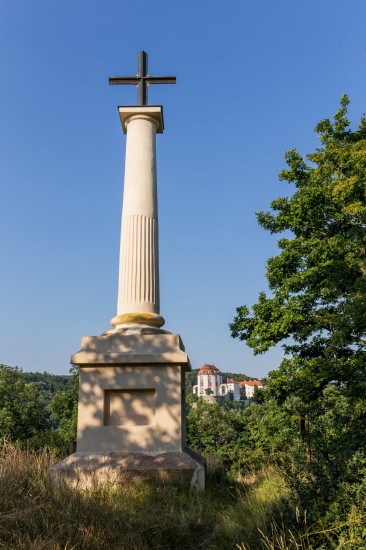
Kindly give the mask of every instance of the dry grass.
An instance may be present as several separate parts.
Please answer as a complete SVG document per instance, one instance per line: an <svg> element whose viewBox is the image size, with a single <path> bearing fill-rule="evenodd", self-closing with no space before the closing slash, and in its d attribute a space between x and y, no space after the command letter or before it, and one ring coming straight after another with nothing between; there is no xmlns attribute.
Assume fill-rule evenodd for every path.
<svg viewBox="0 0 366 550"><path fill-rule="evenodd" d="M293 548L297 550L311 547L291 545L291 536L275 527L290 504L290 495L282 476L274 470L269 470L249 479L236 482L228 480L217 463L210 466L207 477L207 487L205 493L195 494L170 485L160 485L152 483L137 483L127 486L98 486L82 492L53 486L48 478L48 468L58 460L54 455L46 450L36 453L32 451L22 451L16 446L5 443L0 450L0 550L22 549L47 550L104 550L201 549L246 549L253 550Z"/></svg>

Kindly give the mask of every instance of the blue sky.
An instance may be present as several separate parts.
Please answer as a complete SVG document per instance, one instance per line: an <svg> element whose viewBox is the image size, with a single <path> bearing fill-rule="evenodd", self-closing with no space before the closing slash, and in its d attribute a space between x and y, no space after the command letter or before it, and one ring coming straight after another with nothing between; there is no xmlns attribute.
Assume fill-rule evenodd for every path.
<svg viewBox="0 0 366 550"><path fill-rule="evenodd" d="M366 5L364 0L306 0L217 1L77 0L14 0L0 3L0 362L30 370L68 373L70 355L78 350L81 336L103 333L116 313L119 239L125 144L116 106L136 103L135 88L108 85L108 76L136 74L137 54L142 48L149 53L149 73L177 75L177 86L152 86L149 90L149 103L164 105L165 133L157 137L158 165L161 297L161 312L166 320L165 329L181 334L194 369L209 361L221 369L261 377L279 364L283 353L280 348L256 358L244 344L231 338L228 327L238 305L255 303L259 291L266 288L265 261L276 252L276 239L258 227L254 212L267 209L271 200L292 190L277 178L285 151L295 147L304 155L318 145L313 129L320 119L334 115L342 93L349 93L351 122L356 125L366 109Z"/></svg>

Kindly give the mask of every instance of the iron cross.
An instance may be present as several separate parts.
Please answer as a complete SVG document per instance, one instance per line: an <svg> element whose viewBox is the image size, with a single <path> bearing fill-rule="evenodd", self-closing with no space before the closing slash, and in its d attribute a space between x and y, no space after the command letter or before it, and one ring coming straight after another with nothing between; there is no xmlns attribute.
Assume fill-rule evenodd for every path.
<svg viewBox="0 0 366 550"><path fill-rule="evenodd" d="M152 76L148 75L148 55L144 50L138 53L138 73L136 76L128 77L113 77L109 78L109 85L136 85L138 89L138 106L148 105L148 91L147 89L150 84L176 84L176 77L162 76Z"/></svg>

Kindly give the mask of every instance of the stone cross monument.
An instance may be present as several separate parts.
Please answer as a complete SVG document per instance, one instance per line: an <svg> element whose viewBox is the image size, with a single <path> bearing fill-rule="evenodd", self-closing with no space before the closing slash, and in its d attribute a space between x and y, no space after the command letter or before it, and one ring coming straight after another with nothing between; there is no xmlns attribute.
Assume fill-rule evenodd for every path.
<svg viewBox="0 0 366 550"><path fill-rule="evenodd" d="M119 106L119 115L123 131L127 135L119 273L117 315L111 319L112 328L100 336L86 336L82 338L80 351L72 355L71 362L79 367L79 386L77 452L52 468L53 478L73 484L88 485L95 479L119 482L128 476L139 477L146 475L187 483L193 488L203 489L204 485L204 459L185 446L185 372L192 369L179 335L163 330L164 319L160 314L159 289L157 183L156 162L156 134L163 134L163 107L147 105L147 85L161 83L175 83L175 77L154 77L147 75L147 53L140 51L137 76L110 78L110 84L135 84L138 89L138 106Z"/></svg>

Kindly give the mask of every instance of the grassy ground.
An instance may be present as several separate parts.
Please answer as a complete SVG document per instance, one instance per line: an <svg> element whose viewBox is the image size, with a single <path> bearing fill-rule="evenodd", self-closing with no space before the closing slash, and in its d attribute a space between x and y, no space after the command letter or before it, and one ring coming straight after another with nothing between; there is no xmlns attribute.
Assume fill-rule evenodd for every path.
<svg viewBox="0 0 366 550"><path fill-rule="evenodd" d="M224 549L249 550L278 548L282 550L308 548L298 535L286 534L281 525L282 520L291 508L290 494L282 476L274 470L268 470L258 475L235 481L227 479L219 466L213 463L208 467L206 492L199 494L173 487L146 483L115 487L97 487L83 492L53 487L48 478L48 467L58 460L47 451L37 453L22 451L17 447L7 444L0 451L0 549L69 550L74 549L103 550L117 549L128 550L177 549Z"/></svg>

